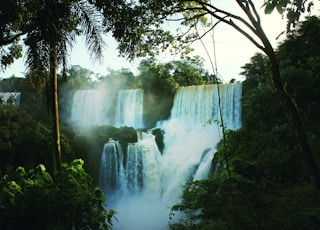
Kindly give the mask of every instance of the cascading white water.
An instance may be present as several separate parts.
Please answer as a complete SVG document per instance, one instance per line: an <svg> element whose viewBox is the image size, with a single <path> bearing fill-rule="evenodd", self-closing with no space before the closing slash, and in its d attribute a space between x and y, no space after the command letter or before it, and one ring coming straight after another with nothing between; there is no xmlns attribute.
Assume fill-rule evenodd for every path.
<svg viewBox="0 0 320 230"><path fill-rule="evenodd" d="M220 97L221 102L221 106L223 121L227 129L235 130L240 128L241 126L241 104L242 88L242 84L240 83L237 83L233 84L227 84L219 85L221 98ZM217 119L220 121L222 119Z"/></svg>
<svg viewBox="0 0 320 230"><path fill-rule="evenodd" d="M2 103L0 103L1 104L11 104L17 106L21 105L20 104L21 93L19 92L0 92L0 100L2 100Z"/></svg>
<svg viewBox="0 0 320 230"><path fill-rule="evenodd" d="M104 193L108 196L115 196L119 195L126 190L126 184L124 168L123 164L124 160L123 152L121 146L118 141L109 140L104 146L101 158L100 169L100 173L99 184Z"/></svg>
<svg viewBox="0 0 320 230"><path fill-rule="evenodd" d="M224 123L228 129L237 129L241 127L241 105L240 103L242 90L242 86L240 83L234 84L204 85L198 86L179 87L175 95L174 104L171 113L171 118L176 118L185 119L193 123L201 124L212 123L217 120L220 121L219 95L220 97L221 110Z"/></svg>
<svg viewBox="0 0 320 230"><path fill-rule="evenodd" d="M144 133L138 142L129 144L128 148L123 180L121 184L126 184L122 189L123 196L113 199L107 196L108 207L115 209L118 213L117 217L119 222L115 222L114 229L126 230L151 229L168 230L169 207L178 202L184 186L187 181L205 178L208 174L215 151L215 146L221 138L221 130L220 125L212 121L220 120L220 110L226 127L232 129L241 127L241 111L240 107L241 91L241 84L219 85L221 110L218 105L218 89L216 85L183 87L178 89L176 93L170 119L162 123L161 128L164 134L164 143L165 147L162 156L156 145L154 135ZM113 170L110 165L108 170ZM108 180L103 182L108 184Z"/></svg>
<svg viewBox="0 0 320 230"><path fill-rule="evenodd" d="M98 126L107 125L111 123L108 117L108 112L112 104L108 99L108 91L104 90L79 90L74 93L71 114L71 122L77 126L82 127Z"/></svg>
<svg viewBox="0 0 320 230"><path fill-rule="evenodd" d="M143 128L143 90L141 89L132 89L128 90L122 90L118 92L115 120L115 126L117 127L126 126L130 126L136 128Z"/></svg>
<svg viewBox="0 0 320 230"><path fill-rule="evenodd" d="M196 172L195 173L193 177L193 181L198 180L200 180L207 177L207 176L210 172L212 161L213 157L216 151L209 148L205 150L201 159L201 161Z"/></svg>
<svg viewBox="0 0 320 230"><path fill-rule="evenodd" d="M102 156L100 172L100 187L105 191L108 207L117 211L117 218L120 222L114 222L114 229L134 229L149 229L162 230L167 229L167 221L168 215L167 208L161 204L160 200L161 194L160 168L158 164L161 155L155 142L155 137L150 134L143 133L141 139L136 143L129 143L127 153L126 166L123 174L116 180L112 177L116 177L114 170L120 170L118 164L122 159L117 160L113 159L117 156L114 141L106 143ZM124 185L119 189L114 187L114 183ZM109 158L112 163L108 163L103 159ZM110 145L112 148L105 148ZM120 174L121 170L116 172ZM112 189L113 193L109 194ZM112 156L107 157L108 154ZM107 174L105 176L101 174Z"/></svg>
<svg viewBox="0 0 320 230"><path fill-rule="evenodd" d="M147 134L141 139L136 143L132 143L128 144L126 169L127 195L139 195L143 193L146 194L151 194L159 197L161 191L161 187L159 165L158 166L160 156L161 156L155 141L155 137L151 134Z"/></svg>
<svg viewBox="0 0 320 230"><path fill-rule="evenodd" d="M213 114L217 113L218 109L217 102L215 99L215 93L216 85L202 85L200 86L192 86L182 87L178 88L175 94L174 102L173 107L171 111L171 118L175 118L184 119L189 121L193 123L197 123L204 124L211 119Z"/></svg>
<svg viewBox="0 0 320 230"><path fill-rule="evenodd" d="M131 194L138 194L141 192L143 180L143 161L142 156L143 158L143 152L142 152L138 143L130 143L128 146L127 153L126 174L126 176L128 191Z"/></svg>

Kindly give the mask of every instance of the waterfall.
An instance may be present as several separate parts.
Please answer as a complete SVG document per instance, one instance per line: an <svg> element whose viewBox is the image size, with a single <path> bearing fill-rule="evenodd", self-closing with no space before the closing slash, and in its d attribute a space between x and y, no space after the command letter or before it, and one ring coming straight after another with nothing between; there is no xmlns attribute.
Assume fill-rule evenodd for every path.
<svg viewBox="0 0 320 230"><path fill-rule="evenodd" d="M202 85L200 86L192 86L182 87L178 88L175 95L173 107L171 111L171 118L176 118L185 119L191 122L197 123L204 124L209 121L217 110L217 101L214 100L214 96L216 85Z"/></svg>
<svg viewBox="0 0 320 230"><path fill-rule="evenodd" d="M241 126L241 104L242 88L242 84L240 83L236 83L234 84L227 84L219 85L220 89L221 99L221 105L222 115L226 128L234 130L239 129Z"/></svg>
<svg viewBox="0 0 320 230"><path fill-rule="evenodd" d="M141 192L143 184L143 178L142 180L143 174L142 175L143 169L143 164L142 160L143 154L138 143L131 143L128 145L127 156L126 173L126 177L128 184L127 183L128 188L128 192L132 194L137 194Z"/></svg>
<svg viewBox="0 0 320 230"><path fill-rule="evenodd" d="M161 182L160 180L161 174L159 166L159 160L161 156L161 154L159 150L155 141L155 137L151 134L146 134L148 135L144 135L142 139L138 142L140 147L143 154L143 193L148 195L152 194L153 196L160 197L161 189Z"/></svg>
<svg viewBox="0 0 320 230"><path fill-rule="evenodd" d="M74 93L73 100L71 111L71 122L77 126L84 127L95 126L99 126L106 125L111 123L109 119L108 115L112 102L108 100L109 96L108 91L104 90L79 90Z"/></svg>
<svg viewBox="0 0 320 230"><path fill-rule="evenodd" d="M90 90L79 90L74 93L72 104L70 122L78 127L87 127L109 125L115 125L116 127L129 126L136 128L143 128L143 90L141 89L120 90L117 95L116 103L115 101L113 90L101 89L92 89ZM115 114L114 111L114 106L115 108Z"/></svg>
<svg viewBox="0 0 320 230"><path fill-rule="evenodd" d="M101 158L100 168L100 172L99 185L103 191L107 195L112 195L110 196L118 195L124 191L125 191L126 182L123 164L124 157L123 152L121 146L118 142L113 140L109 140L104 146Z"/></svg>
<svg viewBox="0 0 320 230"><path fill-rule="evenodd" d="M205 150L201 159L201 161L198 167L196 172L193 177L193 181L198 180L202 180L200 179L206 178L209 173L211 168L211 164L213 159L214 154L214 150L213 150L209 148Z"/></svg>
<svg viewBox="0 0 320 230"><path fill-rule="evenodd" d="M166 202L173 203L178 201L178 199L182 192L185 183L192 180L203 157L202 156L205 149L213 149L214 151L216 145L220 139L220 128L215 124L209 124L205 125L187 122L185 119L173 118L164 123L163 130L164 128L164 144L165 146L163 155L161 160L162 168L163 198ZM202 179L205 179L206 174Z"/></svg>
<svg viewBox="0 0 320 230"><path fill-rule="evenodd" d="M181 87L177 89L171 114L171 118L176 118L185 119L189 122L201 124L211 123L220 120L220 111L218 102L220 93L221 108L222 116L227 129L237 129L241 127L241 105L240 103L242 90L242 86L239 82L235 84L227 84L209 85L193 86Z"/></svg>
<svg viewBox="0 0 320 230"><path fill-rule="evenodd" d="M180 87L176 92L170 118L162 122L160 128L163 134L164 149L162 155L155 142L155 138L152 134L144 132L138 134L138 142L129 144L123 161L121 154L117 161L111 157L112 163L103 162L104 159L110 159L103 154L100 175L107 172L111 173L108 177L110 189L117 183L121 184L121 191L114 189L115 193L124 195L110 200L108 205L118 212L117 218L119 222L115 223L114 228L122 230L155 229L164 230L169 229L168 225L169 207L178 202L186 182L206 178L211 168L211 163L216 151L216 145L222 137L219 119L222 115L225 126L230 129L236 129L241 127L241 84L227 84L225 85L213 85ZM137 111L142 111L142 109L136 110L135 106L140 99L135 98L138 90L126 91L120 93L118 97L116 121L118 125L125 123L138 124L142 119L139 113L139 122L136 122ZM108 171L120 170L118 162L123 162L124 167L119 179L121 183L115 179L116 175ZM220 93L221 108L219 108L219 98L218 93ZM113 153L108 153L115 157L119 155ZM128 114L122 114L125 108ZM109 167L106 171L103 167Z"/></svg>
<svg viewBox="0 0 320 230"><path fill-rule="evenodd" d="M164 206L160 201L161 195L161 171L159 164L161 155L156 144L154 135L147 133L142 133L138 142L128 144L127 157L123 174L121 173L119 180L114 178L118 176L113 171L117 170L121 167L117 167L122 160L121 155L115 154L115 144L109 142L105 145L101 160L100 175L100 185L103 188L113 188L113 193L110 194L110 191L105 191L108 207L117 211L117 218L120 222L114 222L113 229L123 230L130 229L134 230L145 229L164 230L168 228L167 224L168 220L168 206ZM117 184L125 185L118 189L113 186ZM106 151L108 145L111 145L111 151ZM111 159L109 164L103 159ZM117 160L113 158L118 156L121 158ZM101 175L106 173L106 177Z"/></svg>
<svg viewBox="0 0 320 230"><path fill-rule="evenodd" d="M18 106L20 105L20 101L21 93L19 92L0 92L0 104L9 104L13 105Z"/></svg>
<svg viewBox="0 0 320 230"><path fill-rule="evenodd" d="M158 165L160 154L153 135L144 133L142 139L135 143L128 143L126 165L124 162L124 157L121 146L118 141L110 140L104 146L101 158L100 173L100 177L99 181L101 187L106 194L119 193L126 195L130 195L144 193L154 193L158 195L161 191L159 166Z"/></svg>
<svg viewBox="0 0 320 230"><path fill-rule="evenodd" d="M126 126L130 126L136 128L143 128L143 90L141 89L132 89L130 90L120 90L118 93L117 103L116 107L115 124L116 127Z"/></svg>

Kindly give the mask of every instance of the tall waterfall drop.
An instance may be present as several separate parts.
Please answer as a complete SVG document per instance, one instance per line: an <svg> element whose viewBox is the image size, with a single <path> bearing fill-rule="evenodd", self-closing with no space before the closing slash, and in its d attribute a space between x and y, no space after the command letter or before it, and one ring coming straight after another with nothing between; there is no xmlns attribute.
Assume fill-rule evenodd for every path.
<svg viewBox="0 0 320 230"><path fill-rule="evenodd" d="M113 229L124 230L134 230L147 229L164 230L168 229L170 207L178 202L186 182L206 178L211 168L211 162L216 151L215 147L221 138L221 117L223 118L224 124L228 129L236 129L241 127L241 108L240 103L242 91L242 85L236 84L193 86L178 88L176 92L170 118L156 127L162 130L164 137L164 149L161 154L155 142L155 137L148 132L138 135L139 141L128 145L126 154L121 153L115 141L109 141L104 147L101 160L100 171L100 187L105 191L108 207L117 211L118 222L114 221ZM134 99L135 96L128 96L130 92L125 92L117 109L116 125L125 125L140 124L130 116L137 114L142 105L142 99ZM126 107L127 118L123 119L124 114L120 115L121 107ZM135 108L131 107L134 103Z"/></svg>
<svg viewBox="0 0 320 230"><path fill-rule="evenodd" d="M130 126L136 128L143 128L143 116L142 118L143 110L143 90L139 89L133 89L129 90L123 90L119 91L117 101L115 120L115 126L117 127L126 126Z"/></svg>
<svg viewBox="0 0 320 230"><path fill-rule="evenodd" d="M241 113L240 102L242 90L242 84L224 84L222 85L211 85L191 86L178 88L176 93L173 107L171 113L171 118L176 118L185 119L193 123L202 124L209 122L215 122L216 120L220 121L220 114L221 112L225 124L228 129L236 129L241 127ZM220 97L220 108L219 106L219 95Z"/></svg>
<svg viewBox="0 0 320 230"><path fill-rule="evenodd" d="M114 96L112 91L104 89L92 89L90 90L79 90L75 92L71 109L71 116L70 121L77 127L87 127L109 125L113 125L117 127L126 126L130 126L139 129L144 127L143 122L143 90L139 89L120 90L117 94L116 101L114 101Z"/></svg>
<svg viewBox="0 0 320 230"><path fill-rule="evenodd" d="M108 117L108 112L111 106L109 101L107 100L108 96L108 91L102 90L80 90L76 91L73 97L73 101L71 111L71 122L81 127L98 126L110 124Z"/></svg>

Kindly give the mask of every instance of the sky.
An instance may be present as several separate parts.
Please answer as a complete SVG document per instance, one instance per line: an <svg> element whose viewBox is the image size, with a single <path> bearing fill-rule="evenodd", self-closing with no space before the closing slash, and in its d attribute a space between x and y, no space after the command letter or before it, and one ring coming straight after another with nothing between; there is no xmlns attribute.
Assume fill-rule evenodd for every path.
<svg viewBox="0 0 320 230"><path fill-rule="evenodd" d="M240 66L250 62L250 58L257 52L261 51L257 48L242 35L231 27L222 23L220 23L214 30L213 34L208 35L204 39L193 44L195 51L191 53L191 56L199 56L204 59L204 68L214 74L210 60L216 60L216 68L218 71L218 75L224 82L228 82L233 78L237 80L244 80L243 76L238 75L242 71ZM122 68L127 68L137 75L137 67L142 59L137 59L130 62L123 58L119 57L118 52L116 48L117 44L111 37L107 37L106 42L107 46L104 51L103 63L92 62L82 39L78 38L76 43L72 50L69 60L69 65L79 65L101 75L107 75L108 69L119 70ZM262 7L262 0L255 1L261 16L262 24L267 36L275 48L280 40L276 40L277 36L284 30L286 21L275 11L270 15L264 15ZM13 73L16 77L23 77L25 72L24 59L20 58L4 72L0 72L0 78L12 77ZM221 8L226 10L233 9L232 12L237 13L238 6L232 5L234 1L220 1ZM167 62L173 60L179 60L179 57L172 56L168 53L164 53L158 57L159 62ZM207 54L206 49L209 54Z"/></svg>

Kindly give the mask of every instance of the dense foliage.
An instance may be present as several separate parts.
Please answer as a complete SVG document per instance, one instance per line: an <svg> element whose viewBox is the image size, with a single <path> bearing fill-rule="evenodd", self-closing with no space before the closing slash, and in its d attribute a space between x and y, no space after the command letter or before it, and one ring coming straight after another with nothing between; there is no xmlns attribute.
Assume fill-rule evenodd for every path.
<svg viewBox="0 0 320 230"><path fill-rule="evenodd" d="M309 14L314 10L314 6L316 1L312 0L294 0L290 1L286 0L266 0L265 2L264 0L265 13L269 14L273 12L274 9L278 9L277 10L280 14L284 14L285 13L287 20L287 31L289 31L293 28L298 24L299 20L303 14Z"/></svg>
<svg viewBox="0 0 320 230"><path fill-rule="evenodd" d="M10 173L15 170L16 167L23 166L28 169L34 167L40 163L45 164L49 171L53 171L52 164L52 157L50 153L52 150L52 136L47 124L43 122L37 121L28 113L14 106L8 105L6 106L2 106L0 110L0 157L1 163L0 174ZM61 137L62 143L62 148L65 154L63 160L67 162L74 158L74 153L65 135L63 133Z"/></svg>
<svg viewBox="0 0 320 230"><path fill-rule="evenodd" d="M75 160L69 165L64 163L62 169L58 174L53 177L46 170L42 164L33 169L26 170L22 167L18 167L14 174L10 176L6 175L0 181L0 228L9 230L22 229L37 229L41 230L58 229L108 229L107 219L110 225L113 211L108 212L104 209L105 201L102 191L98 188L89 188L92 184L92 178L83 170L83 161L79 160Z"/></svg>
<svg viewBox="0 0 320 230"><path fill-rule="evenodd" d="M171 229L318 229L320 222L320 205L319 192L312 179L313 174L303 153L297 141L297 137L291 121L283 110L279 109L283 107L283 101L279 99L278 91L274 87L270 78L269 61L265 56L258 54L251 59L251 63L244 65L242 73L247 77L243 83L244 93L242 101L243 109L243 126L238 130L228 132L220 146L213 162L214 168L208 180L191 182L185 188L181 202L173 207L172 214L183 213L182 217L178 223L172 222ZM312 62L320 57L320 49L315 49L320 37L319 30L313 30L318 26L320 19L312 17L305 22L285 41L279 46L277 54L280 58L281 69L288 93L292 96L300 110L314 149L319 160L319 118L318 113L320 109L319 72L319 62Z"/></svg>

